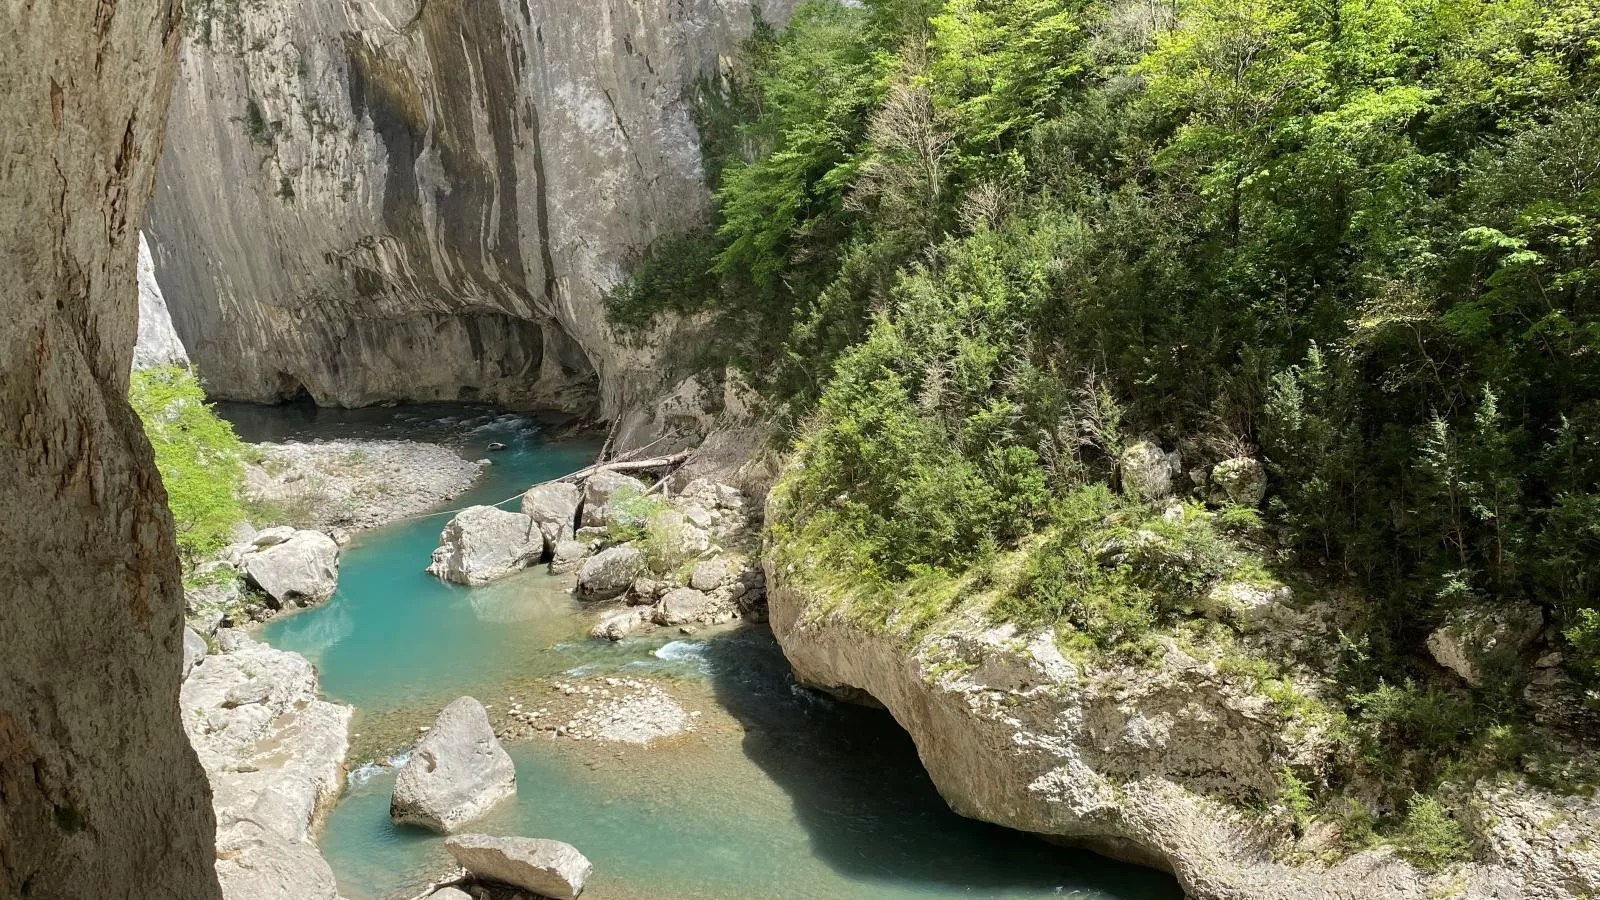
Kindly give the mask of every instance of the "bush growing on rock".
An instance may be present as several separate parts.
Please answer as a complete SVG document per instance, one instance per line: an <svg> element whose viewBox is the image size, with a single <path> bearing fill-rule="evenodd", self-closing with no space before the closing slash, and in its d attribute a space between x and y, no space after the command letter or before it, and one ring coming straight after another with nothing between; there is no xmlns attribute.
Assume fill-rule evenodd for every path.
<svg viewBox="0 0 1600 900"><path fill-rule="evenodd" d="M176 528L177 544L187 566L228 544L234 527L245 519L239 496L244 479L243 445L228 423L214 414L194 373L174 365L135 370L130 381L129 401L140 418L153 449Z"/></svg>

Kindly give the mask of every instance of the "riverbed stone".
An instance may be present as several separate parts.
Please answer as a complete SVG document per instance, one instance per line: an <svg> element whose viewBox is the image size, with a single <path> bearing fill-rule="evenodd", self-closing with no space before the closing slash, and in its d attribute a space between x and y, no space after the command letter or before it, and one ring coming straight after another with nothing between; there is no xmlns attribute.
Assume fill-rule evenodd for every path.
<svg viewBox="0 0 1600 900"><path fill-rule="evenodd" d="M625 593L636 578L644 571L646 564L644 556L638 549L625 545L607 549L585 561L579 570L578 579L578 591L580 599L594 601L611 599Z"/></svg>
<svg viewBox="0 0 1600 900"><path fill-rule="evenodd" d="M738 567L726 557L717 557L699 562L691 572L690 587L700 591L711 591L723 586Z"/></svg>
<svg viewBox="0 0 1600 900"><path fill-rule="evenodd" d="M515 767L494 734L484 705L472 697L461 697L446 706L426 735L417 744L410 758L398 773L391 800L390 815L394 824L422 826L446 834L477 818L516 792Z"/></svg>
<svg viewBox="0 0 1600 900"><path fill-rule="evenodd" d="M608 507L616 500L643 495L648 488L644 482L624 474L611 471L601 471L590 476L585 482L583 489L582 526L602 526L610 524L611 518Z"/></svg>
<svg viewBox="0 0 1600 900"><path fill-rule="evenodd" d="M575 540L565 540L558 543L554 548L549 566L549 572L554 575L561 575L577 571L591 552L591 545Z"/></svg>
<svg viewBox="0 0 1600 900"><path fill-rule="evenodd" d="M463 834L446 839L446 848L458 863L479 879L507 884L555 900L577 900L593 870L590 861L572 845L559 841L521 837L504 837L479 834Z"/></svg>
<svg viewBox="0 0 1600 900"><path fill-rule="evenodd" d="M576 485L564 482L552 482L536 485L522 495L521 512L531 518L543 537L545 552L552 553L560 542L573 539L579 505L582 501L582 492Z"/></svg>
<svg viewBox="0 0 1600 900"><path fill-rule="evenodd" d="M339 557L338 545L324 533L308 530L294 531L289 537L263 546L259 543L263 535L275 530L270 529L257 536L256 549L242 555L241 567L249 582L267 595L275 608L306 607L319 604L331 597L337 585Z"/></svg>
<svg viewBox="0 0 1600 900"><path fill-rule="evenodd" d="M443 580L468 585L481 585L514 573L538 560L544 548L544 539L531 517L489 506L475 506L462 511L446 525L427 571Z"/></svg>
<svg viewBox="0 0 1600 900"><path fill-rule="evenodd" d="M632 631L648 621L648 609L641 607L631 607L612 611L603 615L591 629L590 636L619 642Z"/></svg>
<svg viewBox="0 0 1600 900"><path fill-rule="evenodd" d="M680 625L695 621L706 612L710 604L710 598L704 592L690 588L678 588L665 594L655 608L653 619L656 623L665 626Z"/></svg>

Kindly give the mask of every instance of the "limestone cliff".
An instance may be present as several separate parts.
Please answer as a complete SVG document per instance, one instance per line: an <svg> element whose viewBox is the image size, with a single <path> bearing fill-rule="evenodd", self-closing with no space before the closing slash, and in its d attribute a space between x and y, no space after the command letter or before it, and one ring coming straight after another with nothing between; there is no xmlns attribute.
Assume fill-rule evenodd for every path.
<svg viewBox="0 0 1600 900"><path fill-rule="evenodd" d="M178 46L180 2L36 0L0 5L0 235L0 507L0 732L0 896L35 898L135 897L218 898L212 863L214 826L203 773L182 731L177 702L182 663L182 596L172 523L148 443L126 399L136 324L135 271L139 229L151 191Z"/></svg>
<svg viewBox="0 0 1600 900"><path fill-rule="evenodd" d="M146 239L140 234L137 272L138 328L133 360L134 369L171 365L187 366L189 361L185 350L173 326L171 317L155 276L153 260Z"/></svg>
<svg viewBox="0 0 1600 900"><path fill-rule="evenodd" d="M250 4L200 4L188 25L157 198L149 224L160 281L181 337L215 397L273 401L305 391L322 404L359 405L383 401L477 398L616 414L659 385L652 352L620 348L606 325L600 298L658 235L683 229L706 215L707 201L689 91L700 76L716 76L721 60L753 26L749 0L365 0L264 0ZM793 0L761 0L763 15L780 20Z"/></svg>
<svg viewBox="0 0 1600 900"><path fill-rule="evenodd" d="M878 623L816 573L830 566L784 545L780 528L765 558L771 625L800 682L853 699L871 700L885 707L914 740L923 763L950 807L963 815L1081 845L1175 873L1188 895L1206 900L1413 900L1447 896L1504 900L1591 897L1600 887L1600 855L1591 838L1600 826L1600 803L1581 797L1559 797L1522 782L1506 786L1486 779L1470 786L1468 829L1482 861L1455 864L1438 873L1420 871L1385 848L1344 855L1313 829L1297 839L1283 820L1258 814L1279 795L1284 767L1315 772L1329 765L1330 742L1318 722L1285 708L1253 683L1169 638L1158 659L1143 662L1085 661L1065 657L1049 630L1032 632L988 621L982 596L972 596L931 626ZM784 522L781 498L769 505L768 522Z"/></svg>

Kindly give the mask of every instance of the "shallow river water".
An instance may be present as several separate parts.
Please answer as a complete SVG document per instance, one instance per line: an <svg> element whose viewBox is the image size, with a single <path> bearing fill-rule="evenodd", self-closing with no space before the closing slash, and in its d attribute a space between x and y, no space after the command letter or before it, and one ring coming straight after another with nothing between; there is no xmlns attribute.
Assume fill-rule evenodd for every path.
<svg viewBox="0 0 1600 900"><path fill-rule="evenodd" d="M776 643L764 627L713 629L689 636L663 630L615 644L585 638L589 620L567 591L570 583L535 570L480 589L447 586L422 572L446 520L437 516L363 533L343 551L339 590L325 606L268 624L261 633L273 645L303 653L317 665L325 695L357 706L349 788L328 817L319 841L349 900L400 898L448 866L440 837L390 825L386 811L394 770L365 764L403 750L446 702L465 693L480 698L497 718L514 697L533 707L554 696L551 679L647 675L662 681L697 717L694 733L646 750L543 736L506 744L518 770L518 796L470 829L560 839L577 845L596 865L585 898L684 900L989 897L996 898L1072 897L1102 900L1163 900L1182 896L1171 877L959 817L950 812L919 765L912 743L887 714L835 702L795 685ZM597 452L594 442L546 440L538 422L479 408L421 407L352 412L224 407L247 440L377 437L444 441L477 459L491 441L506 443L483 480L451 507L503 500L533 483L583 467Z"/></svg>

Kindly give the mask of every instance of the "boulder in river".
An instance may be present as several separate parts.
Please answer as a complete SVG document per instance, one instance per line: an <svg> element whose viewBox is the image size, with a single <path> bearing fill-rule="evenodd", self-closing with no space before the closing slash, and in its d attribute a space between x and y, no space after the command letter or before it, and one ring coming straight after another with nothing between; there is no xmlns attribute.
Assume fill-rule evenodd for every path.
<svg viewBox="0 0 1600 900"><path fill-rule="evenodd" d="M645 558L641 552L629 546L620 546L607 549L585 561L579 571L578 580L578 591L580 599L594 601L611 599L625 593L633 582L645 569Z"/></svg>
<svg viewBox="0 0 1600 900"><path fill-rule="evenodd" d="M554 575L561 575L570 573L578 570L589 555L592 549L590 545L576 540L562 540L554 548L549 566L550 573Z"/></svg>
<svg viewBox="0 0 1600 900"><path fill-rule="evenodd" d="M609 612L602 616L591 629L590 636L619 642L632 631L647 621L648 613L646 609L639 607L628 607Z"/></svg>
<svg viewBox="0 0 1600 900"><path fill-rule="evenodd" d="M614 500L643 495L647 489L646 485L638 479L617 472L601 471L592 475L586 480L583 491L582 526L603 526L610 522L608 508Z"/></svg>
<svg viewBox="0 0 1600 900"><path fill-rule="evenodd" d="M515 767L495 736L484 706L472 697L461 697L447 705L437 718L432 729L418 742L410 758L397 775L390 806L391 820L397 824L419 825L446 834L483 815L499 802L516 793Z"/></svg>
<svg viewBox="0 0 1600 900"><path fill-rule="evenodd" d="M339 555L338 545L324 533L310 530L293 531L285 538L282 529L270 529L257 535L254 549L242 555L240 565L249 582L268 595L273 605L280 609L292 606L313 606L328 599L337 587Z"/></svg>
<svg viewBox="0 0 1600 900"><path fill-rule="evenodd" d="M665 594L656 608L653 618L657 624L668 626L685 624L699 619L706 610L710 601L706 594L692 588L678 588Z"/></svg>
<svg viewBox="0 0 1600 900"><path fill-rule="evenodd" d="M460 865L478 879L510 885L555 900L577 900L592 870L592 864L574 846L559 841L518 837L503 837L480 834L463 834L446 839L446 848Z"/></svg>
<svg viewBox="0 0 1600 900"><path fill-rule="evenodd" d="M553 553L560 543L573 538L578 508L582 499L582 493L576 485L564 482L552 482L536 485L523 494L521 505L522 513L530 517L542 534L545 551Z"/></svg>
<svg viewBox="0 0 1600 900"><path fill-rule="evenodd" d="M544 545L543 537L529 516L488 506L474 506L462 511L447 524L442 533L440 545L434 552L427 572L447 581L468 585L480 585L511 574L529 565L541 556Z"/></svg>

